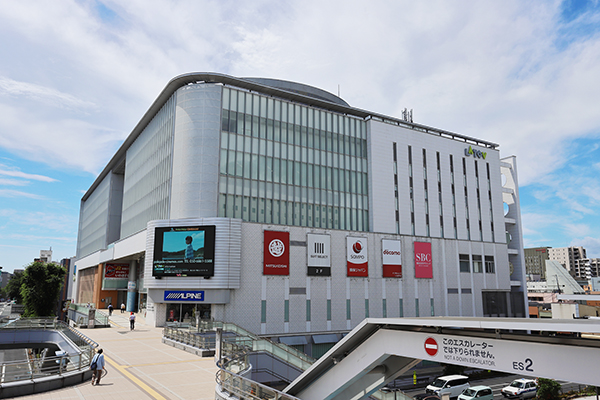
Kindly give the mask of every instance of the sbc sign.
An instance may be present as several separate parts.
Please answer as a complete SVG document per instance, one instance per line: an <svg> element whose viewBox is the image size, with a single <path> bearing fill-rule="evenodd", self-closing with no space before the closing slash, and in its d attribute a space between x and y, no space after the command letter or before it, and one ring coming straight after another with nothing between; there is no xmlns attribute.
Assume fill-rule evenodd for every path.
<svg viewBox="0 0 600 400"><path fill-rule="evenodd" d="M415 268L415 278L433 278L432 258L431 243L427 242L414 242Z"/></svg>

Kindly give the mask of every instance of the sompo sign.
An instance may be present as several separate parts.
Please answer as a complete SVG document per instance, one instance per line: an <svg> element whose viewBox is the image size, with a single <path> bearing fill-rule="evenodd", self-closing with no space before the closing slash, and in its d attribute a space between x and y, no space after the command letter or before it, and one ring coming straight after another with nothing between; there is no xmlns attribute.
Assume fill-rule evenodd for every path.
<svg viewBox="0 0 600 400"><path fill-rule="evenodd" d="M473 155L474 157L486 159L487 153L476 149L473 149L470 145L469 148L465 148L464 153L465 151L465 156L468 156Z"/></svg>

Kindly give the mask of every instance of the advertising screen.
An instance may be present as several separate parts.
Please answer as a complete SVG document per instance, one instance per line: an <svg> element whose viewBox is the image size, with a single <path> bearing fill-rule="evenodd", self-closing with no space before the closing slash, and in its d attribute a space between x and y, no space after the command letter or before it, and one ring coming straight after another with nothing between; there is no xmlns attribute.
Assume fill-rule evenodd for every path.
<svg viewBox="0 0 600 400"><path fill-rule="evenodd" d="M199 276L210 277L214 275L215 234L216 228L213 224L206 226L172 227L160 227L155 229L155 241L153 267L153 276Z"/></svg>
<svg viewBox="0 0 600 400"><path fill-rule="evenodd" d="M264 254L263 275L289 275L289 232L277 231L270 231L264 230Z"/></svg>

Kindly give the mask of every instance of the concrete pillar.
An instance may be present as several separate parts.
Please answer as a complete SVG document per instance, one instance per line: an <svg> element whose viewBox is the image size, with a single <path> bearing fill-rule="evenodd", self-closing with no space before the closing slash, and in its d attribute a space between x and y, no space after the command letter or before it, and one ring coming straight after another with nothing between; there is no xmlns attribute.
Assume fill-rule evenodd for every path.
<svg viewBox="0 0 600 400"><path fill-rule="evenodd" d="M136 285L137 281L136 279L137 273L137 259L130 262L128 282L127 296L127 300L126 307L127 312L134 312L137 310L136 297L137 289Z"/></svg>

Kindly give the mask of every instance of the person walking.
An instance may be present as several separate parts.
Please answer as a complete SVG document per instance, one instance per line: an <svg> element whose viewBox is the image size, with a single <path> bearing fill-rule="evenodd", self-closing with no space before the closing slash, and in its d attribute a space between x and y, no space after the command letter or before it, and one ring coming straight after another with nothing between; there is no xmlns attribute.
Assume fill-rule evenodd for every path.
<svg viewBox="0 0 600 400"><path fill-rule="evenodd" d="M130 325L130 331L134 330L135 324L135 320L136 318L133 312L132 311L129 317Z"/></svg>
<svg viewBox="0 0 600 400"><path fill-rule="evenodd" d="M109 303L108 307L109 315L110 316L112 315L113 309L112 303Z"/></svg>
<svg viewBox="0 0 600 400"><path fill-rule="evenodd" d="M124 313L126 308L125 304L123 302L121 305L121 313Z"/></svg>
<svg viewBox="0 0 600 400"><path fill-rule="evenodd" d="M93 372L91 385L99 385L102 377L103 372L105 369L105 363L104 359L103 350L99 349L94 357L93 357L90 365Z"/></svg>

